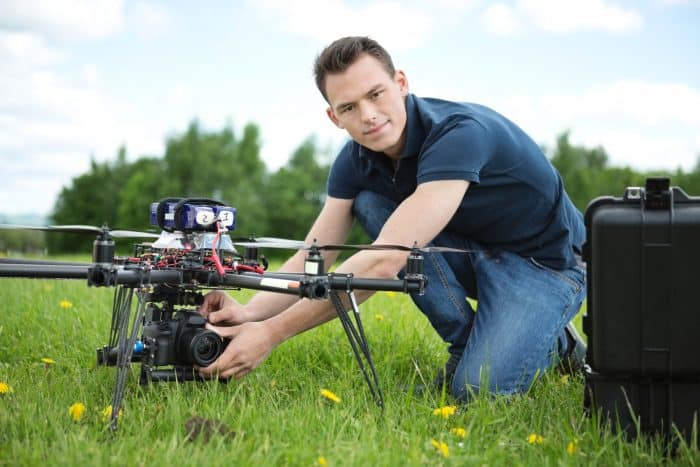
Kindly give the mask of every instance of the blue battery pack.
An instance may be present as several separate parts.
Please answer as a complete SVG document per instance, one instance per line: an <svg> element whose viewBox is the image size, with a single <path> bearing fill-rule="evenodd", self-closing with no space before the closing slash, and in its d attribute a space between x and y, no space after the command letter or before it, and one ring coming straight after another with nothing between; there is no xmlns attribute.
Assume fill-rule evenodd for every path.
<svg viewBox="0 0 700 467"><path fill-rule="evenodd" d="M161 228L167 231L200 232L217 231L216 222L219 221L222 227L229 231L235 230L236 208L212 203L208 204L196 202L188 203L180 200L166 201L150 204L150 224Z"/></svg>

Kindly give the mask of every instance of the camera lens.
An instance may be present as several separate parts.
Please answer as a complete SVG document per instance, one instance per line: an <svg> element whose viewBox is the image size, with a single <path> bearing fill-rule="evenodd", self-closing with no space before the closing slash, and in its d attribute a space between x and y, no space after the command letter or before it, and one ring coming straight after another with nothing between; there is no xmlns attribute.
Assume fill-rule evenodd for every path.
<svg viewBox="0 0 700 467"><path fill-rule="evenodd" d="M212 331L206 330L197 330L182 336L184 342L181 342L184 353L183 357L191 363L200 366L208 366L216 360L222 352L223 345L222 340L219 335Z"/></svg>

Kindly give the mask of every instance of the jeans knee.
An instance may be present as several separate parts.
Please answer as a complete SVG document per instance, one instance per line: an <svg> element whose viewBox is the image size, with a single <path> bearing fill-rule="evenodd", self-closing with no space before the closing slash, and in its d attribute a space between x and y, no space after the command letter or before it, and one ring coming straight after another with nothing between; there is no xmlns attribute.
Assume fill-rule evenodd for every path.
<svg viewBox="0 0 700 467"><path fill-rule="evenodd" d="M536 377L537 373L533 374L514 373L512 368L507 367L497 368L484 366L480 367L465 368L461 371L457 371L450 387L453 397L462 402L467 402L478 395L483 393L487 395L510 395L518 393L526 392L528 388Z"/></svg>
<svg viewBox="0 0 700 467"><path fill-rule="evenodd" d="M450 386L452 396L457 400L463 402L467 402L480 393L481 389L481 371L467 368L458 368L454 376Z"/></svg>

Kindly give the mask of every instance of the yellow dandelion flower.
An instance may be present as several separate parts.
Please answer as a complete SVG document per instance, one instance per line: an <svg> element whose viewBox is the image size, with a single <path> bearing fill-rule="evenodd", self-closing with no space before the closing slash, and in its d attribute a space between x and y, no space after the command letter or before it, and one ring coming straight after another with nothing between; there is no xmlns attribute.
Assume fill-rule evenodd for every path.
<svg viewBox="0 0 700 467"><path fill-rule="evenodd" d="M321 389L320 394L325 398L335 403L339 403L341 400L341 398L328 389Z"/></svg>
<svg viewBox="0 0 700 467"><path fill-rule="evenodd" d="M375 314L375 319L378 321L383 321L385 319L383 315L379 314Z"/></svg>
<svg viewBox="0 0 700 467"><path fill-rule="evenodd" d="M42 362L47 366L49 366L55 364L55 362L53 359L46 357L42 358L41 357L41 362Z"/></svg>
<svg viewBox="0 0 700 467"><path fill-rule="evenodd" d="M528 437L527 439L528 443L532 445L536 444L541 445L543 442L543 436L535 433L531 433Z"/></svg>
<svg viewBox="0 0 700 467"><path fill-rule="evenodd" d="M455 414L456 410L456 406L446 406L438 408L437 408L433 410L433 414L436 416L441 416L446 419Z"/></svg>
<svg viewBox="0 0 700 467"><path fill-rule="evenodd" d="M324 456L320 456L317 461L317 464L322 467L328 467L328 463L325 457Z"/></svg>
<svg viewBox="0 0 700 467"><path fill-rule="evenodd" d="M444 457L448 457L449 455L449 448L447 444L441 441L438 441L434 439L431 439L431 443L434 448Z"/></svg>
<svg viewBox="0 0 700 467"><path fill-rule="evenodd" d="M59 304L60 308L65 309L71 308L73 305L71 302L65 299L64 299L59 302Z"/></svg>
<svg viewBox="0 0 700 467"><path fill-rule="evenodd" d="M578 450L578 442L575 440L568 442L566 449L567 454L572 455L576 454Z"/></svg>
<svg viewBox="0 0 700 467"><path fill-rule="evenodd" d="M84 404L80 402L76 402L69 407L69 414L72 419L77 422L81 421L84 414L86 408Z"/></svg>
<svg viewBox="0 0 700 467"><path fill-rule="evenodd" d="M468 433L467 433L466 429L459 427L455 427L450 430L451 433L460 438L464 438L466 437Z"/></svg>
<svg viewBox="0 0 700 467"><path fill-rule="evenodd" d="M393 299L396 296L396 292L394 291L387 291L386 294L388 297Z"/></svg>
<svg viewBox="0 0 700 467"><path fill-rule="evenodd" d="M13 392L13 391L12 387L7 384L8 383L0 382L0 394L8 394Z"/></svg>
<svg viewBox="0 0 700 467"><path fill-rule="evenodd" d="M110 420L112 416L112 411L113 409L111 403L110 405L105 408L105 409L101 411L101 418L103 422L106 422ZM123 410L121 408L116 418L121 419L121 418L123 414Z"/></svg>

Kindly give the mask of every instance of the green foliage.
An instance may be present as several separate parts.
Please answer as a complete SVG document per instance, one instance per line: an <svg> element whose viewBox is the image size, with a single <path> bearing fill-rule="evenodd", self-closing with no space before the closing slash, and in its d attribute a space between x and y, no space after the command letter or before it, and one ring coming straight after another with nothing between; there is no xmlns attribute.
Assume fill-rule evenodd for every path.
<svg viewBox="0 0 700 467"><path fill-rule="evenodd" d="M0 252L4 252L10 254L18 252L26 254L40 254L46 249L45 233L40 231L22 230L4 230L0 232Z"/></svg>
<svg viewBox="0 0 700 467"><path fill-rule="evenodd" d="M149 220L150 204L166 197L164 181L168 179L164 160L153 158L142 158L134 162L130 175L121 188L119 196L120 202L117 208L117 217L120 226L136 229L146 229L150 227Z"/></svg>
<svg viewBox="0 0 700 467"><path fill-rule="evenodd" d="M92 159L90 171L73 179L71 186L63 188L56 202L51 218L55 224L70 225L82 224L100 226L106 223L111 226L118 225L117 210L121 202L121 194L123 181L128 179L133 166L126 161L126 149L123 147L119 149L115 162L98 163ZM48 236L48 246L50 251L88 251L93 239L89 236L83 237L79 235L57 234Z"/></svg>
<svg viewBox="0 0 700 467"><path fill-rule="evenodd" d="M307 139L293 154L288 164L271 176L265 191L265 199L269 212L269 225L271 234L281 236L304 239L313 221L320 211L325 199L325 184L330 166L318 164L317 147L313 139Z"/></svg>
<svg viewBox="0 0 700 467"><path fill-rule="evenodd" d="M271 174L260 157L260 130L253 123L246 125L238 138L229 126L219 131L203 131L195 119L184 133L168 137L164 156L141 158L131 163L126 161L126 149L120 148L115 161L100 163L93 161L89 171L73 179L71 185L63 188L55 204L52 219L55 224L77 224L102 225L105 221L112 227L139 229L149 228L149 204L166 197L192 197L217 199L237 208L236 235L274 236L303 239L325 200L325 184L329 168L330 150L320 149L314 137L307 138L292 154L288 163ZM602 195L621 196L626 186L642 186L649 175L669 175L673 185L681 186L688 194L700 195L700 162L690 173L679 169L674 172L637 172L628 167L609 166L607 153L603 147L589 148L570 144L568 131L557 137L556 146L550 152L551 162L561 173L565 188L575 205L583 212L591 200ZM89 251L92 237L53 234L47 237L50 251ZM12 234L1 233L0 248L17 250L24 248ZM348 243L365 243L369 240L359 226L355 225L348 239ZM28 236L26 248L37 249L35 238Z"/></svg>
<svg viewBox="0 0 700 467"><path fill-rule="evenodd" d="M608 157L606 151L601 147L590 149L584 147L570 145L568 131L559 136L550 161L559 171L563 179L565 188L574 204L583 212L590 201L600 195L621 195L626 186L640 186L644 184L645 175L633 172L630 168L607 167Z"/></svg>
<svg viewBox="0 0 700 467"><path fill-rule="evenodd" d="M213 198L220 198L229 203L237 209L236 229L243 234L267 235L269 211L264 199L266 190L267 172L266 166L260 158L260 133L258 127L252 124L247 124L243 131L243 137L237 145L233 159L223 162L221 166L215 167L214 171L221 171L220 195Z"/></svg>
<svg viewBox="0 0 700 467"><path fill-rule="evenodd" d="M560 173L564 182L565 189L576 206L583 212L591 200L597 197L605 195L621 196L627 186L644 186L646 178L652 176L667 176L671 178L672 185L681 187L689 194L700 195L700 156L696 166L692 172L685 173L679 168L673 173L662 171L636 172L628 167L608 167L608 156L604 148L598 147L591 149L580 146L574 146L569 141L569 131L559 136L551 155L551 161Z"/></svg>

